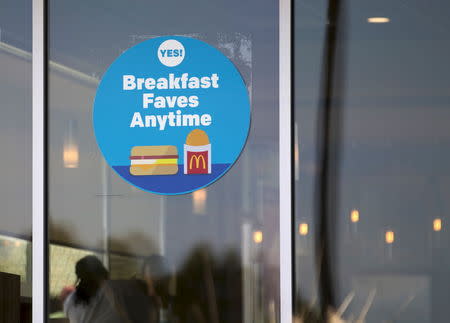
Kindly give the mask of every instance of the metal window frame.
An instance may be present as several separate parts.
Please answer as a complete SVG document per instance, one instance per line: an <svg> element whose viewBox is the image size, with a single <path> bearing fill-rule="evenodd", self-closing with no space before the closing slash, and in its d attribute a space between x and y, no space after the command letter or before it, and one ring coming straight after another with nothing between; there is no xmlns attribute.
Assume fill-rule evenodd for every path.
<svg viewBox="0 0 450 323"><path fill-rule="evenodd" d="M47 322L48 260L48 245L46 212L47 206L47 142L46 114L47 104L47 69L48 65L47 44L47 0L32 0L32 8L32 106L32 212L32 287L32 309L33 323ZM292 64L291 46L292 42L292 0L279 0L279 184L280 188L279 193L280 210L279 214L280 246L280 323L291 323L293 314L292 273L293 204L292 167L293 163L292 154L293 137L292 132L291 70Z"/></svg>
<svg viewBox="0 0 450 323"><path fill-rule="evenodd" d="M294 162L293 157L293 129L292 122L293 118L292 91L292 32L292 18L293 8L291 0L280 0L279 5L279 193L280 209L279 213L280 247L280 322L285 323L292 323L293 317L293 279L292 275L293 255L293 200L293 178L294 174L293 169Z"/></svg>
<svg viewBox="0 0 450 323"><path fill-rule="evenodd" d="M46 0L32 0L32 136L32 242L32 319L33 323L46 322L47 284L47 257L46 220L45 216L46 204L46 130L46 71L47 62L46 49Z"/></svg>

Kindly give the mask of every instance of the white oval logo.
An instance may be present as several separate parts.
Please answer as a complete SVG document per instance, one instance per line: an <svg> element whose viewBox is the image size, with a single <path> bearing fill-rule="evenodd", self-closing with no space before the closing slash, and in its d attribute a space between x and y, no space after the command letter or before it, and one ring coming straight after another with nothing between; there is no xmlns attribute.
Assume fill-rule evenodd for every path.
<svg viewBox="0 0 450 323"><path fill-rule="evenodd" d="M173 39L170 39L165 41L159 46L158 51L158 57L161 63L166 66L171 67L177 66L184 60L185 54L185 49L183 45L178 41Z"/></svg>

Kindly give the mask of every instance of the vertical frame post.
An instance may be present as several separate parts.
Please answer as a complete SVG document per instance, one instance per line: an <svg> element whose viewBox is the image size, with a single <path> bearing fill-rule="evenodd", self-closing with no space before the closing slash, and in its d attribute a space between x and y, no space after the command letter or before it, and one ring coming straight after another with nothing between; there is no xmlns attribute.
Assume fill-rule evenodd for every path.
<svg viewBox="0 0 450 323"><path fill-rule="evenodd" d="M293 169L292 150L292 118L291 81L292 70L291 53L292 40L291 36L292 12L291 0L280 0L279 15L279 152L280 220L280 322L285 323L291 323L293 314L292 257L292 233L293 205L292 194L293 190L292 183Z"/></svg>
<svg viewBox="0 0 450 323"><path fill-rule="evenodd" d="M45 141L45 87L46 64L45 5L45 0L33 0L32 5L32 136L32 242L32 311L33 323L40 323L46 321L46 261L46 241L45 200L46 191L45 178L45 160L46 156Z"/></svg>

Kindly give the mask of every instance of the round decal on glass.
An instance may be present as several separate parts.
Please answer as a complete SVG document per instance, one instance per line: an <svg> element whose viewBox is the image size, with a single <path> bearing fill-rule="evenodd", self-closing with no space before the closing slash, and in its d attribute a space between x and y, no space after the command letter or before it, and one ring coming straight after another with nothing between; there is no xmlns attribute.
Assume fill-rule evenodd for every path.
<svg viewBox="0 0 450 323"><path fill-rule="evenodd" d="M247 88L239 72L230 60L217 49L202 41L193 38L177 36L169 36L151 39L131 47L115 60L104 75L98 87L94 104L93 117L94 129L98 145L108 164L125 180L136 187L153 193L169 195L188 193L204 187L214 182L227 172L239 156L246 142L250 125L250 106Z"/></svg>

